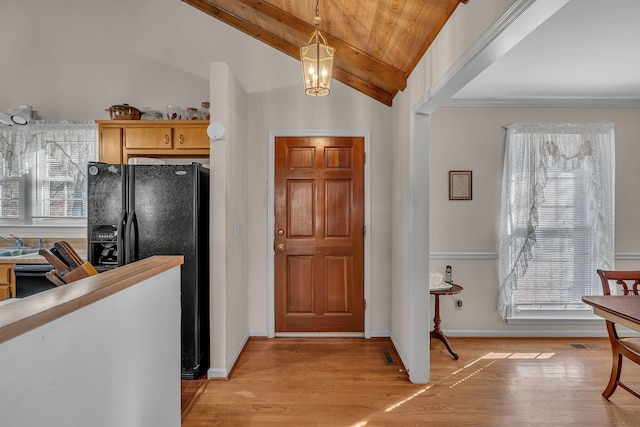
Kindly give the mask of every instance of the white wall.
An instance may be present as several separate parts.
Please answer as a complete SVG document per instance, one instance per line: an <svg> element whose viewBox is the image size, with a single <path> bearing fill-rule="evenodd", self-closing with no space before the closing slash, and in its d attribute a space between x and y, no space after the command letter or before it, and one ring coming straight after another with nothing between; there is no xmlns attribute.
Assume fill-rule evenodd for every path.
<svg viewBox="0 0 640 427"><path fill-rule="evenodd" d="M61 0L53 2L46 0L31 0L27 2L3 2L0 17L0 38L2 45L0 84L0 112L22 105L32 105L42 118L48 120L80 120L109 119L108 106L126 102L138 108L149 107L165 111L167 104L199 107L201 102L209 100L209 66L212 61L226 61L236 70L236 74L248 91L271 90L300 77L299 62L179 0Z"/></svg>
<svg viewBox="0 0 640 427"><path fill-rule="evenodd" d="M180 267L176 267L0 344L0 415L2 426L37 427L41 426L94 427L128 426L151 427L163 426L176 427L180 425Z"/></svg>
<svg viewBox="0 0 640 427"><path fill-rule="evenodd" d="M508 325L497 316L499 225L503 163L506 130L502 126L516 122L563 122L567 123L596 122L615 123L616 185L615 251L618 258L616 266L622 269L640 269L640 194L637 190L637 162L640 157L640 109L628 108L440 108L432 116L432 131L430 187L431 200L430 219L430 245L432 256L431 267L444 272L445 265L453 265L454 280L465 288L457 297L463 300L463 310L455 310L453 297L442 298L441 308L443 320L442 328L451 335L605 335L602 325L549 324L541 325ZM473 170L473 201L448 201L448 170Z"/></svg>
<svg viewBox="0 0 640 427"><path fill-rule="evenodd" d="M420 185L429 185L429 182L416 182L414 177L420 175L410 167L412 152L418 152L419 144L429 144L428 122L416 124L412 111L455 63L514 2L514 0L486 0L481 2L472 1L467 4L460 4L439 35L409 77L407 88L395 97L393 108L393 130L394 150L392 183L393 211L392 217L393 231L391 238L393 271L391 279L392 305L391 324L393 339L410 371L411 380L415 382L428 382L428 342L427 331L430 325L424 325L425 313L429 314L429 300L426 275L429 266L428 249L411 264L411 240L413 231L408 224L428 220L429 213L421 199L428 196L418 190ZM428 168L436 159L425 154L422 158L422 167ZM425 233L418 237L427 239L429 234ZM420 167L420 162L416 162L414 169ZM412 211L412 206L419 207ZM419 276L424 274L424 281Z"/></svg>
<svg viewBox="0 0 640 427"><path fill-rule="evenodd" d="M371 133L371 149L367 161L373 162L372 203L372 296L369 307L373 312L372 335L389 336L389 289L390 249L386 243L390 234L390 161L392 148L390 108L334 82L331 96L324 98L311 98L304 95L301 85L247 96L227 64L211 63L212 114L228 129L221 141L212 141L212 213L212 254L212 364L209 377L226 377L249 335L268 336L270 301L268 297L269 275L269 236L274 233L268 222L268 184L273 177L269 176L269 132L306 131L312 132L324 130Z"/></svg>
<svg viewBox="0 0 640 427"><path fill-rule="evenodd" d="M211 63L211 112L225 128L225 133L221 140L212 140L211 153L212 184L211 189L211 314L211 365L208 377L227 377L248 336L248 286L247 282L248 254L246 226L248 210L247 166L248 148L247 133L248 111L248 96L226 63Z"/></svg>
<svg viewBox="0 0 640 427"><path fill-rule="evenodd" d="M248 333L265 334L267 327L267 238L267 151L269 130L355 130L371 133L372 193L372 299L367 306L373 311L372 335L388 335L390 330L391 208L391 160L395 143L391 137L391 109L334 80L330 97L323 99L311 99L302 92L299 62L178 0L112 0L108 2L93 0L29 1L4 4L0 16L0 39L5 41L0 64L0 112L21 105L32 105L41 118L49 120L89 120L110 118L104 108L125 102L137 107L164 110L167 104L198 107L203 100L211 101L212 119L223 122L228 130L224 140L212 143L213 210L222 209L225 213L212 219L212 277L223 285L212 289L212 318L220 317L220 321L213 324L212 356L215 360L215 368L225 372ZM221 79L211 78L211 62L229 64ZM57 229L52 236L86 236L82 230ZM49 236L46 230L19 230L26 237L37 235ZM236 236L236 223L243 230Z"/></svg>
<svg viewBox="0 0 640 427"><path fill-rule="evenodd" d="M335 132L362 131L371 133L371 152L367 154L367 162L372 162L371 230L372 248L372 301L368 302L367 308L372 310L372 335L388 336L390 329L390 287L391 249L388 244L392 234L391 215L391 161L394 144L391 135L391 109L337 82L332 82L332 92L328 97L314 98L304 95L301 83L297 81L292 87L270 92L250 94L249 133L249 198L251 205L249 216L249 326L253 335L266 335L268 323L267 291L268 277L267 252L274 249L268 247L268 238L273 231L267 222L268 210L267 190L269 180L273 178L268 176L268 136L270 131L318 131L329 130Z"/></svg>

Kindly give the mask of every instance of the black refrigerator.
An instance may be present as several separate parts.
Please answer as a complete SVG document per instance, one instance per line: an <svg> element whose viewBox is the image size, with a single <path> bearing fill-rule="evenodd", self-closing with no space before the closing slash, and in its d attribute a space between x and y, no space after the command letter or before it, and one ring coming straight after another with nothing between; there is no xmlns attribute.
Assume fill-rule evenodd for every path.
<svg viewBox="0 0 640 427"><path fill-rule="evenodd" d="M155 255L184 255L184 263L181 268L181 379L195 379L201 377L209 367L209 171L197 162L186 165L132 165L89 162L88 167L88 260L100 272Z"/></svg>

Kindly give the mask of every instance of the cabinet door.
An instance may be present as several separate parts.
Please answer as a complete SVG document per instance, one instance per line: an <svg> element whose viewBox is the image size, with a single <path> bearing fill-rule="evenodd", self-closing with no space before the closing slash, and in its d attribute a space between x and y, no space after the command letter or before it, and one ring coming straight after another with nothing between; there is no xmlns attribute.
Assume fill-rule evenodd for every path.
<svg viewBox="0 0 640 427"><path fill-rule="evenodd" d="M13 297L11 290L11 287L8 285L0 285L0 301L8 299Z"/></svg>
<svg viewBox="0 0 640 427"><path fill-rule="evenodd" d="M135 127L131 126L124 129L124 144L126 149L141 149L168 150L172 149L172 127Z"/></svg>
<svg viewBox="0 0 640 427"><path fill-rule="evenodd" d="M100 162L117 164L122 162L122 128L118 127L104 127L100 129L99 152L99 158Z"/></svg>
<svg viewBox="0 0 640 427"><path fill-rule="evenodd" d="M15 297L16 291L15 287L14 264L5 264L0 266L0 300L9 299L7 298Z"/></svg>
<svg viewBox="0 0 640 427"><path fill-rule="evenodd" d="M183 149L210 149L210 139L208 135L206 126L197 126L182 127L178 126L174 128L174 134L175 148L180 150Z"/></svg>

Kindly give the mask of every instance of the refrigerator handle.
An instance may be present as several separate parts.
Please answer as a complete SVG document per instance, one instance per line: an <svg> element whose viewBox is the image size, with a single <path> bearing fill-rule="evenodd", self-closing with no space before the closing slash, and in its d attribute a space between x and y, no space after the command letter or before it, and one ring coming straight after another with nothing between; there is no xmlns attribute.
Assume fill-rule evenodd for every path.
<svg viewBox="0 0 640 427"><path fill-rule="evenodd" d="M123 187L127 191L123 194L123 198L127 211L127 220L125 228L125 242L124 263L129 264L134 260L133 251L136 246L134 241L135 237L135 229L133 229L135 220L135 195L134 191L135 185L135 169L131 166L124 166L126 173L126 178L127 184Z"/></svg>
<svg viewBox="0 0 640 427"><path fill-rule="evenodd" d="M117 245L117 258L118 266L124 265L125 237L125 228L127 220L127 212L123 209L120 213L118 223L116 243Z"/></svg>
<svg viewBox="0 0 640 427"><path fill-rule="evenodd" d="M134 251L137 246L136 238L137 238L136 217L135 210L128 212L128 220L126 224L125 233L126 236L125 241L125 264L128 264L135 260Z"/></svg>

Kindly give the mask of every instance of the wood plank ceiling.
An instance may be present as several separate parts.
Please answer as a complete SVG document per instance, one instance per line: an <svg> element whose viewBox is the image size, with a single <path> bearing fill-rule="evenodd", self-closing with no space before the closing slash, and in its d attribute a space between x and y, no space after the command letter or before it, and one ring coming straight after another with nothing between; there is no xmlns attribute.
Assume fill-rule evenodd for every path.
<svg viewBox="0 0 640 427"><path fill-rule="evenodd" d="M329 45L336 48L334 61L333 78L389 106L398 92L405 89L408 77L458 5L468 0L320 0L320 30L325 36ZM313 20L316 9L316 0L182 0L182 1L299 60L299 47L308 43L310 34L314 31Z"/></svg>

